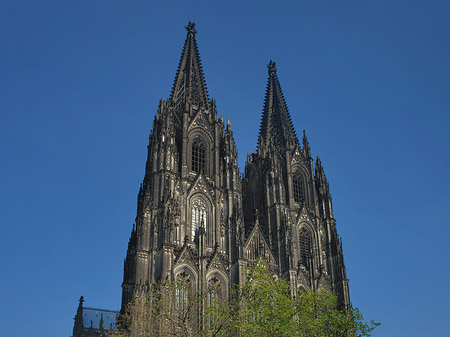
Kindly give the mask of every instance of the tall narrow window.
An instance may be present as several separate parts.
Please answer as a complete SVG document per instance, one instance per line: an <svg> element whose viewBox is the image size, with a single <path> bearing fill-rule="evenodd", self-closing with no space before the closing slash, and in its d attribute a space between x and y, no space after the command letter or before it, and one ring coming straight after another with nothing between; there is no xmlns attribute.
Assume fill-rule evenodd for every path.
<svg viewBox="0 0 450 337"><path fill-rule="evenodd" d="M195 138L192 144L192 171L205 174L206 160L206 147L204 143L198 138Z"/></svg>
<svg viewBox="0 0 450 337"><path fill-rule="evenodd" d="M310 266L311 257L312 251L311 253L312 245L312 240L310 231L303 227L300 231L299 241L300 243L300 261L302 265L309 268Z"/></svg>
<svg viewBox="0 0 450 337"><path fill-rule="evenodd" d="M293 175L293 189L294 201L298 203L302 203L304 200L304 183L302 175L298 172Z"/></svg>
<svg viewBox="0 0 450 337"><path fill-rule="evenodd" d="M217 301L219 301L223 299L222 285L220 281L215 277L214 277L208 281L208 285L207 302L208 306L214 305Z"/></svg>
<svg viewBox="0 0 450 337"><path fill-rule="evenodd" d="M207 293L206 304L213 309L210 313L209 317L208 317L206 322L209 327L217 321L220 313L218 307L220 306L217 304L224 300L223 295L223 290L221 281L215 277L214 277L208 281L208 288Z"/></svg>
<svg viewBox="0 0 450 337"><path fill-rule="evenodd" d="M178 317L184 317L189 309L189 299L191 287L191 281L190 276L184 271L177 275L176 282L176 296L175 300L176 308L178 312Z"/></svg>
<svg viewBox="0 0 450 337"><path fill-rule="evenodd" d="M203 225L206 230L207 226L207 218L206 205L204 201L200 198L197 198L193 200L192 205L192 221L191 225L192 231L191 236L192 234L192 242L196 242L198 238L198 231L203 220Z"/></svg>

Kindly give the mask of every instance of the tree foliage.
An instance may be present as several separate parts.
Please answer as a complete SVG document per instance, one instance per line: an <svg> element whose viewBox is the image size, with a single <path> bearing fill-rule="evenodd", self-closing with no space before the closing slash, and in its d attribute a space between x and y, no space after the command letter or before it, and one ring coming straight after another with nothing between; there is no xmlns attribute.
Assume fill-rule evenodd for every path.
<svg viewBox="0 0 450 337"><path fill-rule="evenodd" d="M301 291L292 298L289 285L286 280L276 278L265 261L261 260L247 269L248 280L245 284L235 289L231 299L214 299L210 305L206 305L204 296L193 292L190 285L169 282L157 287L151 287L144 291L137 292L135 299L128 306L117 329L109 332L108 336L112 337L195 336L209 337L236 336L281 337L285 336L294 337L322 337L371 336L371 332L380 324L373 321L366 322L357 308L353 308L349 311L337 309L337 296L325 291Z"/></svg>
<svg viewBox="0 0 450 337"><path fill-rule="evenodd" d="M300 291L293 298L291 295L289 282L283 279L275 278L265 260L260 260L247 269L249 281L238 289L238 295L240 308L233 325L235 335L247 336L256 335L260 337L265 336L280 336L305 337L314 336L318 337L333 336L339 337L352 336L370 336L372 331L380 324L372 321L368 323L364 321L362 315L356 307L350 311L337 309L337 296L329 292L321 290L315 291Z"/></svg>

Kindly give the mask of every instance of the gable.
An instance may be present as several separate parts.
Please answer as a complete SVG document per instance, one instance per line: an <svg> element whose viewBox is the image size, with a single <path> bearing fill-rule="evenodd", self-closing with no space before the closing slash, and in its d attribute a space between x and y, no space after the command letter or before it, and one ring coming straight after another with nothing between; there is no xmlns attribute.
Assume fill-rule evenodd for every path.
<svg viewBox="0 0 450 337"><path fill-rule="evenodd" d="M227 271L227 262L225 258L216 250L212 256L209 262L208 261L207 266L206 268L208 272L211 269L216 269L224 271Z"/></svg>
<svg viewBox="0 0 450 337"><path fill-rule="evenodd" d="M197 260L195 255L196 255L192 250L187 244L185 244L182 249L178 256L175 258L174 263L174 267L175 267L182 264L187 264L196 268L197 270Z"/></svg>
<svg viewBox="0 0 450 337"><path fill-rule="evenodd" d="M203 110L199 109L188 128L188 132L190 133L196 129L200 129L204 131L205 132L201 132L205 134L209 137L210 142L211 141L213 140L211 134L210 122L209 121Z"/></svg>
<svg viewBox="0 0 450 337"><path fill-rule="evenodd" d="M269 264L276 264L275 258L262 232L258 223L257 223L250 234L246 241L244 245L244 257L250 260L254 260L258 258L263 258L267 260Z"/></svg>
<svg viewBox="0 0 450 337"><path fill-rule="evenodd" d="M210 188L208 183L203 175L199 174L193 183L188 190L188 196L190 196L195 193L202 193L208 197L210 203L213 199L214 193Z"/></svg>

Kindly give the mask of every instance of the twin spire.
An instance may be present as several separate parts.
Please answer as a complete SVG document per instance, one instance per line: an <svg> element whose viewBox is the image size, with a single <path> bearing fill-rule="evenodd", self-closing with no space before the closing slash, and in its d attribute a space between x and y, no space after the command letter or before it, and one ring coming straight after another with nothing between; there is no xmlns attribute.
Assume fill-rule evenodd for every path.
<svg viewBox="0 0 450 337"><path fill-rule="evenodd" d="M268 65L268 72L269 76L267 84L263 113L260 127L258 143L258 152L272 144L286 148L299 143L292 122L281 88L276 72L277 71L275 62L271 60ZM186 27L187 34L174 82L170 99L176 108L188 103L208 110L210 105L207 89L195 36L197 32L195 28L195 23L190 21Z"/></svg>
<svg viewBox="0 0 450 337"><path fill-rule="evenodd" d="M176 107L181 106L186 102L205 109L209 109L209 99L198 49L195 37L196 31L194 22L190 21L186 27L187 35L180 60L177 71L170 98Z"/></svg>
<svg viewBox="0 0 450 337"><path fill-rule="evenodd" d="M258 153L265 151L267 147L271 145L280 146L286 149L291 145L295 145L299 143L293 125L281 88L277 75L276 63L271 59L267 67L268 67L268 79L262 118L260 126L258 145Z"/></svg>

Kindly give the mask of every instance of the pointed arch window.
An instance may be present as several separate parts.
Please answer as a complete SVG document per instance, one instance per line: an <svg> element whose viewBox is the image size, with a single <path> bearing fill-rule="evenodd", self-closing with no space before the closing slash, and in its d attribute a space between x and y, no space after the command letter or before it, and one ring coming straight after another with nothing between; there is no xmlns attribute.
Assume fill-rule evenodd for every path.
<svg viewBox="0 0 450 337"><path fill-rule="evenodd" d="M312 249L312 236L310 231L304 227L300 230L299 240L300 246L300 263L304 266L308 268L309 268L311 263Z"/></svg>
<svg viewBox="0 0 450 337"><path fill-rule="evenodd" d="M304 194L304 181L302 176L300 172L296 172L293 176L293 191L294 201L298 203L302 203L305 199Z"/></svg>
<svg viewBox="0 0 450 337"><path fill-rule="evenodd" d="M207 293L206 304L213 309L208 318L206 323L210 326L215 322L217 322L219 315L218 303L224 300L223 286L222 282L215 276L209 280L208 283Z"/></svg>
<svg viewBox="0 0 450 337"><path fill-rule="evenodd" d="M191 234L191 238L193 242L197 242L198 238L198 231L203 221L203 226L207 229L207 211L206 204L203 199L199 198L195 198L192 203L192 213Z"/></svg>
<svg viewBox="0 0 450 337"><path fill-rule="evenodd" d="M212 277L208 282L207 304L209 306L213 305L219 301L223 300L223 295L222 284L220 280L215 277Z"/></svg>
<svg viewBox="0 0 450 337"><path fill-rule="evenodd" d="M205 174L206 170L205 171L206 165L206 147L203 141L199 138L195 138L192 143L192 171L199 173Z"/></svg>
<svg viewBox="0 0 450 337"><path fill-rule="evenodd" d="M181 315L178 317L183 317L185 313L189 310L189 299L191 287L192 285L190 276L184 271L177 275L175 292L176 298L175 297L176 308Z"/></svg>

